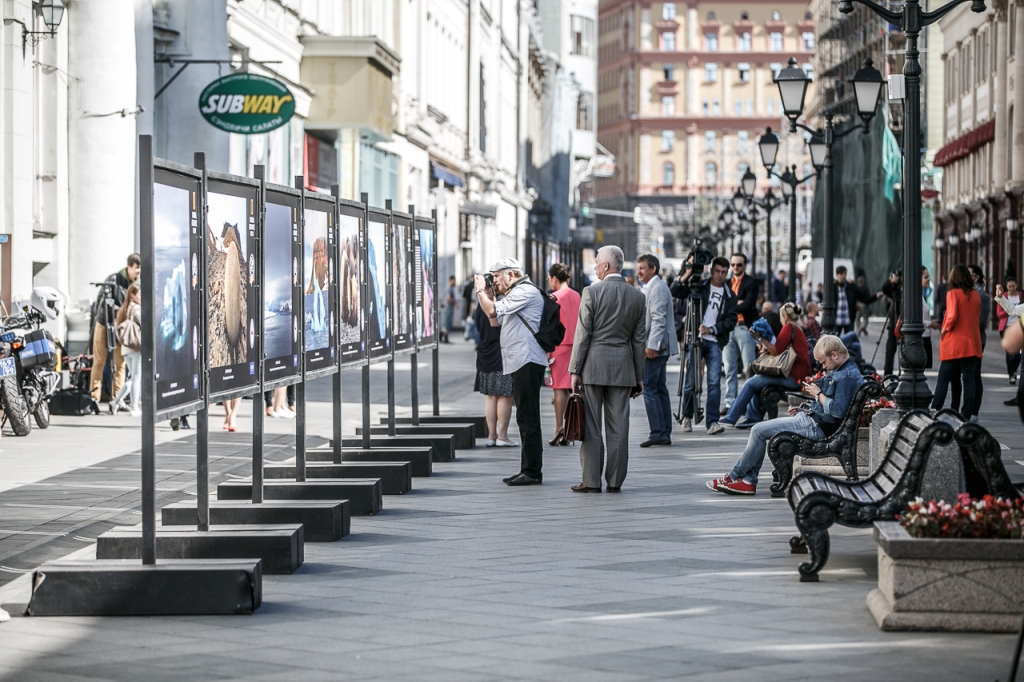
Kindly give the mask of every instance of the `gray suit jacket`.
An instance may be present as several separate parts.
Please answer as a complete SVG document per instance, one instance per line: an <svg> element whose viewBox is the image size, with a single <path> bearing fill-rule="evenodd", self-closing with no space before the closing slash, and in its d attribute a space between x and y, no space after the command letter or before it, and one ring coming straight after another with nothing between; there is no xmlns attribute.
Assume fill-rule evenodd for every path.
<svg viewBox="0 0 1024 682"><path fill-rule="evenodd" d="M619 277L612 277L588 286L583 291L569 368L571 374L581 374L584 384L612 386L634 386L643 379L644 352L646 336L646 300L644 294Z"/></svg>
<svg viewBox="0 0 1024 682"><path fill-rule="evenodd" d="M672 297L668 286L660 276L654 276L645 287L646 303L646 323L647 333L646 348L657 351L662 355L677 356L679 351L675 328Z"/></svg>

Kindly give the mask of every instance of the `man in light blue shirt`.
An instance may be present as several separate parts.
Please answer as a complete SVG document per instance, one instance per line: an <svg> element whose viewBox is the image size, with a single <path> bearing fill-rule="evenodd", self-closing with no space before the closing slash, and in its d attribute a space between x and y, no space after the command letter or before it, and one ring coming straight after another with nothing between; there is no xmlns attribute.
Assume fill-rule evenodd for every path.
<svg viewBox="0 0 1024 682"><path fill-rule="evenodd" d="M486 281L483 275L475 275L476 298L481 309L490 320L491 326L501 326L500 339L504 374L512 376L517 423L520 432L521 448L521 472L502 480L509 486L537 485L542 482L543 437L541 432L540 391L548 357L535 338L534 331L539 329L544 307L543 293L523 273L523 266L516 258L503 258L490 268L495 292L501 297L497 300L490 299L486 291Z"/></svg>

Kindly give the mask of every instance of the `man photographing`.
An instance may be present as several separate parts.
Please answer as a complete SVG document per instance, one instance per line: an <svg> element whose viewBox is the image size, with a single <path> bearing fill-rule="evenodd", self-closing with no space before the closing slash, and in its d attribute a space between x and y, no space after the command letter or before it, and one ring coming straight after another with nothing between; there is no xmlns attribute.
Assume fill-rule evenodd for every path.
<svg viewBox="0 0 1024 682"><path fill-rule="evenodd" d="M720 414L722 359L722 350L728 342L737 320L736 304L737 298L730 288L724 285L731 265L725 258L717 257L711 260L711 275L698 283L693 282L693 256L687 260L687 267L670 289L674 297L686 300L688 305L693 302L690 298L691 288L698 287L701 317L699 327L700 354L706 366L707 394L705 413L707 421L707 435L716 435L724 432L724 426L719 424ZM686 360L686 370L683 390L685 395L682 428L682 432L691 432L696 407L692 396L695 389L696 361L698 354L691 349Z"/></svg>
<svg viewBox="0 0 1024 682"><path fill-rule="evenodd" d="M489 268L494 290L500 298L494 301L486 291L487 283L485 275L474 275L475 296L482 311L489 319L491 326L501 326L500 339L504 374L512 376L517 421L521 443L521 472L502 480L509 486L539 485L542 481L543 438L541 433L540 392L548 357L534 336L534 331L540 327L544 306L543 295L524 273L522 264L516 258L504 258Z"/></svg>

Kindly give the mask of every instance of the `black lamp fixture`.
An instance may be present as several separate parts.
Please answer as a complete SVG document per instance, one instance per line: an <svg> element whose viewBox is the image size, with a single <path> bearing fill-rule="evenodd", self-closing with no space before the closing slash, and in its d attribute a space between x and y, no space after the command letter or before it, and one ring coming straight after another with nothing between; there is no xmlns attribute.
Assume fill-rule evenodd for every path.
<svg viewBox="0 0 1024 682"><path fill-rule="evenodd" d="M746 203L746 197L744 193L741 189L737 189L732 198L732 207L738 214L743 208Z"/></svg>
<svg viewBox="0 0 1024 682"><path fill-rule="evenodd" d="M796 59L791 57L788 61L787 67L781 70L774 80L778 86L785 116L793 123L802 115L807 88L811 80L804 70L798 67Z"/></svg>
<svg viewBox="0 0 1024 682"><path fill-rule="evenodd" d="M779 139L772 131L771 127L767 127L765 132L760 138L758 142L760 153L764 167L770 170L774 167L779 147Z"/></svg>
<svg viewBox="0 0 1024 682"><path fill-rule="evenodd" d="M824 139L821 135L813 134L808 144L812 163L816 170L821 170L825 164L825 160L828 149Z"/></svg>
<svg viewBox="0 0 1024 682"><path fill-rule="evenodd" d="M44 36L55 37L57 29L61 23L65 8L62 0L43 0L33 4L33 10L39 13L48 31L30 31L26 25L22 23L23 51L23 59L28 44L35 46Z"/></svg>
<svg viewBox="0 0 1024 682"><path fill-rule="evenodd" d="M875 114L884 82L882 75L873 65L873 61L868 57L862 66L855 74L852 80L854 87L858 113L866 129Z"/></svg>
<svg viewBox="0 0 1024 682"><path fill-rule="evenodd" d="M756 189L756 177L748 168L741 180L741 187L742 193L745 199L749 199L752 198Z"/></svg>
<svg viewBox="0 0 1024 682"><path fill-rule="evenodd" d="M781 183L782 194L787 203L792 196L793 196L797 182L797 179L794 173L790 169L786 169L780 179Z"/></svg>

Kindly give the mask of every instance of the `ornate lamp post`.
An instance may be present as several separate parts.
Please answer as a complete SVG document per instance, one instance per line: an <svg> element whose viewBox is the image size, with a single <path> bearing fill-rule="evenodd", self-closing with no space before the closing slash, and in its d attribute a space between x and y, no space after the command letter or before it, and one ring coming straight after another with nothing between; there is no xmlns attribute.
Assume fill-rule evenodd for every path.
<svg viewBox="0 0 1024 682"><path fill-rule="evenodd" d="M790 121L791 132L801 129L813 135L810 145L812 161L819 172L823 193L823 208L825 219L823 242L823 296L821 325L825 333L834 333L836 304L833 283L834 241L834 230L832 216L832 148L834 141L860 129L866 134L879 102L883 80L880 73L873 66L871 60L867 58L852 80L856 96L858 113L863 122L861 126L853 126L837 133L833 124L833 114L831 110L825 110L825 129L816 131L796 121L802 113L806 89L811 80L802 69L797 68L795 58L790 58L787 68L782 70L776 78L785 114Z"/></svg>
<svg viewBox="0 0 1024 682"><path fill-rule="evenodd" d="M838 8L841 13L848 14L854 10L853 2L858 2L891 24L900 26L906 37L904 70L906 93L904 108L904 135L903 200L903 301L901 336L900 373L899 382L893 396L901 409L926 408L932 399L924 374L925 356L922 339L921 279L918 275L921 267L920 169L921 163L920 81L922 72L918 42L921 30L938 21L950 11L968 0L953 0L931 12L923 11L919 0L907 0L898 12L868 0L840 0ZM987 9L984 0L971 0L971 12L982 13ZM856 94L860 103L861 93L858 87Z"/></svg>
<svg viewBox="0 0 1024 682"><path fill-rule="evenodd" d="M756 186L756 176L748 169L744 175L741 184L745 199L749 203L764 210L766 214L766 291L768 300L771 299L772 267L771 240L771 213L782 203L773 193L769 187L763 200L759 200L754 197L754 193ZM756 243L753 250L756 255Z"/></svg>

